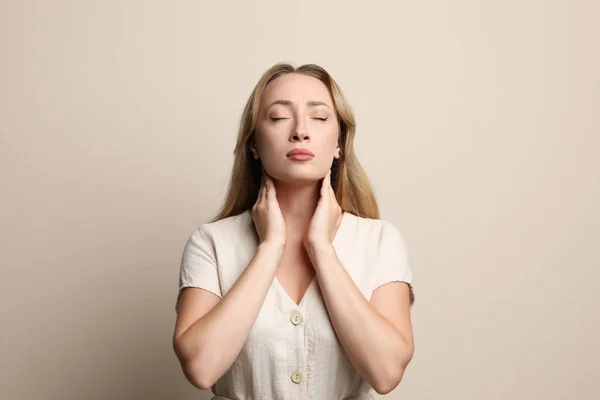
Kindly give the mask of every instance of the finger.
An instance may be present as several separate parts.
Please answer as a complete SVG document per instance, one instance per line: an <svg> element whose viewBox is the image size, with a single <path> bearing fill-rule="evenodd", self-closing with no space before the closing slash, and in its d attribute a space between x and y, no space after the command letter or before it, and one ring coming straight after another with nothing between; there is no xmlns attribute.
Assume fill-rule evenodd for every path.
<svg viewBox="0 0 600 400"><path fill-rule="evenodd" d="M266 187L270 190L274 185L272 178L267 174L265 172L265 183Z"/></svg>
<svg viewBox="0 0 600 400"><path fill-rule="evenodd" d="M270 176L267 176L267 178L266 185L268 190L267 193L267 199L275 200L276 202L276 189L273 180Z"/></svg>
<svg viewBox="0 0 600 400"><path fill-rule="evenodd" d="M329 194L327 180L327 175L323 178L320 193L321 193L321 197L327 197Z"/></svg>
<svg viewBox="0 0 600 400"><path fill-rule="evenodd" d="M262 183L259 189L259 191L257 195L256 203L259 203L262 199L263 186Z"/></svg>
<svg viewBox="0 0 600 400"><path fill-rule="evenodd" d="M269 189L267 193L267 199L273 202L276 202L277 200L276 196L276 192L274 184L271 181Z"/></svg>
<svg viewBox="0 0 600 400"><path fill-rule="evenodd" d="M330 198L333 204L338 204L334 189L333 191L333 188L330 188Z"/></svg>
<svg viewBox="0 0 600 400"><path fill-rule="evenodd" d="M270 190L274 185L272 178L266 171L263 167L263 175L264 183L266 187L267 190Z"/></svg>
<svg viewBox="0 0 600 400"><path fill-rule="evenodd" d="M267 183L263 184L262 189L261 201L264 202L265 202L267 198L267 194L268 190L266 184Z"/></svg>

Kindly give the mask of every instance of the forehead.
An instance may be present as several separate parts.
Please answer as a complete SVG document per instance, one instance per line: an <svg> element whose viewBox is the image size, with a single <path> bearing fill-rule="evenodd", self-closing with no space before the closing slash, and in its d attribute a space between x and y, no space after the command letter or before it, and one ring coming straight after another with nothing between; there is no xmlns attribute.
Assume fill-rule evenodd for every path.
<svg viewBox="0 0 600 400"><path fill-rule="evenodd" d="M327 103L331 108L333 102L326 85L318 79L310 76L294 73L288 73L277 78L269 83L262 94L261 103L261 108L266 106L276 100L289 100L297 104L304 104L308 101L321 101Z"/></svg>

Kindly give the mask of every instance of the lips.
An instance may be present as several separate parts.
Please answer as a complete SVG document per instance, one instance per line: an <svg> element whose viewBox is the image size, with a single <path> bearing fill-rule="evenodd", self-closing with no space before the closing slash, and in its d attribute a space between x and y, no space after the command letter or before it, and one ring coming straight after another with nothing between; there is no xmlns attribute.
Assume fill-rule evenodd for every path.
<svg viewBox="0 0 600 400"><path fill-rule="evenodd" d="M286 154L287 157L298 156L298 155L303 156L307 156L314 157L314 155L310 150L302 148L298 148L292 150Z"/></svg>

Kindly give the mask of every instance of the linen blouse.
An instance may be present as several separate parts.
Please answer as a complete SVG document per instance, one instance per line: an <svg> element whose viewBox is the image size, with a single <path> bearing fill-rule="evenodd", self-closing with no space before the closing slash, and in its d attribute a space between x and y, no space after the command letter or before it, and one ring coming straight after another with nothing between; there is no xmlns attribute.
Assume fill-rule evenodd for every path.
<svg viewBox="0 0 600 400"><path fill-rule="evenodd" d="M212 386L213 400L247 400L256 399L289 400L312 399L318 400L349 399L359 400L372 399L374 391L367 382L355 369L340 343L329 317L316 275L298 305L294 303L275 276L254 324L237 358L227 372ZM192 233L185 245L181 261L179 284L179 295L183 288L196 286L223 298L254 256L259 242L250 211L203 225ZM332 243L339 259L365 298L369 301L374 290L383 284L394 281L412 282L412 274L403 238L399 230L390 222L384 220L364 218L345 211Z"/></svg>

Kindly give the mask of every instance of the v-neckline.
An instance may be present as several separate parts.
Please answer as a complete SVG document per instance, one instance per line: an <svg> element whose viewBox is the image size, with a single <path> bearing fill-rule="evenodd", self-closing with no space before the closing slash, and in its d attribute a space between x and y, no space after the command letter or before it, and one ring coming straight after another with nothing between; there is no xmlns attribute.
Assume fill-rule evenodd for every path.
<svg viewBox="0 0 600 400"><path fill-rule="evenodd" d="M315 274L306 290L305 291L299 303L296 303L291 297L278 279L277 276L274 276L273 282L278 286L282 293L285 298L290 301L295 307L299 307L300 308L304 304L305 300L308 296L309 292L314 285L316 281L317 277L316 278L316 272Z"/></svg>
<svg viewBox="0 0 600 400"><path fill-rule="evenodd" d="M276 275L274 277L273 282L277 288L278 287L282 294L293 306L297 308L301 308L306 302L307 297L309 297L311 291L315 285L317 281L317 275L315 270L315 274L312 279L309 285L303 294L299 303L296 303L288 293L278 279ZM332 244L339 256L339 242L341 239L343 231L344 222L347 218L347 212L342 212L342 218L333 239Z"/></svg>

